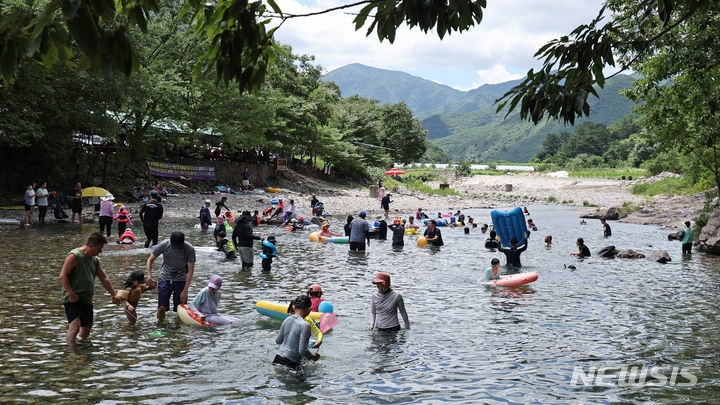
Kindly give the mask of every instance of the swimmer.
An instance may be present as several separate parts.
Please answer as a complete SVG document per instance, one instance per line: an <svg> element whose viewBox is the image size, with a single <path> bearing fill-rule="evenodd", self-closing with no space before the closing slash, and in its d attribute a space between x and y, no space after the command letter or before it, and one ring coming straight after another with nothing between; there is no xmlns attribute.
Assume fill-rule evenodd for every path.
<svg viewBox="0 0 720 405"><path fill-rule="evenodd" d="M320 236L329 237L338 237L343 235L332 233L329 229L330 224L326 221L325 220L322 224L322 229L319 233Z"/></svg>
<svg viewBox="0 0 720 405"><path fill-rule="evenodd" d="M494 257L491 261L491 267L487 269L485 277L485 281L489 281L496 280L500 279L500 260Z"/></svg>
<svg viewBox="0 0 720 405"><path fill-rule="evenodd" d="M319 353L311 353L308 349L308 344L311 333L311 327L305 319L311 313L311 300L309 296L305 295L300 295L290 305L293 315L286 318L283 322L279 333L276 339L276 344L280 345L272 364L277 364L286 366L294 370L298 370L300 366L300 362L303 357L313 360L318 360L320 356Z"/></svg>
<svg viewBox="0 0 720 405"><path fill-rule="evenodd" d="M590 257L591 255L589 248L584 244L584 242L583 238L578 238L576 242L577 247L578 245L579 251L577 252L570 253L570 255L582 257Z"/></svg>
<svg viewBox="0 0 720 405"><path fill-rule="evenodd" d="M423 236L425 236L428 242L435 246L443 246L444 244L442 237L441 232L436 226L436 222L437 221L433 220L428 221L428 226L425 231Z"/></svg>
<svg viewBox="0 0 720 405"><path fill-rule="evenodd" d="M538 228L537 227L534 223L532 219L528 219L527 221L528 227L532 229L533 231L537 231Z"/></svg>
<svg viewBox="0 0 720 405"><path fill-rule="evenodd" d="M271 234L267 239L262 241L262 253L259 255L262 259L262 267L263 271L270 271L272 263L273 258L277 257L277 245L275 237Z"/></svg>
<svg viewBox="0 0 720 405"><path fill-rule="evenodd" d="M237 257L235 251L235 247L232 241L229 240L225 237L227 236L226 231L223 230L217 233L216 240L217 250L225 253L227 260L235 260Z"/></svg>
<svg viewBox="0 0 720 405"><path fill-rule="evenodd" d="M470 228L468 227L464 227L464 234L470 234Z"/></svg>
<svg viewBox="0 0 720 405"><path fill-rule="evenodd" d="M544 246L547 247L551 247L552 245L552 236L547 234L544 240Z"/></svg>
<svg viewBox="0 0 720 405"><path fill-rule="evenodd" d="M484 233L486 233L488 230L488 224L483 224L481 228L481 232Z"/></svg>
<svg viewBox="0 0 720 405"><path fill-rule="evenodd" d="M496 233L494 230L490 231L489 237L485 242L485 248L491 249L495 249L498 247L499 243L498 239L496 237Z"/></svg>
<svg viewBox="0 0 720 405"><path fill-rule="evenodd" d="M409 215L407 224L404 226L409 229L411 228L414 229L419 229L419 225L415 224L414 221L415 218L412 216L410 216Z"/></svg>
<svg viewBox="0 0 720 405"><path fill-rule="evenodd" d="M134 245L135 243L135 236L132 230L132 229L127 228L125 231L120 237L120 238L117 242L117 244L126 245Z"/></svg>
<svg viewBox="0 0 720 405"><path fill-rule="evenodd" d="M588 223L583 219L581 219L580 224L581 225L585 225Z"/></svg>

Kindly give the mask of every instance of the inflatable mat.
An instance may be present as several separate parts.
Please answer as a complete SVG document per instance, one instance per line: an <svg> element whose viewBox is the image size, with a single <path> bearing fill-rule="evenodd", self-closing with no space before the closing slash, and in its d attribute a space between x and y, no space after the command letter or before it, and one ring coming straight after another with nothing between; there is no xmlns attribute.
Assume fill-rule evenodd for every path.
<svg viewBox="0 0 720 405"><path fill-rule="evenodd" d="M505 212L496 210L492 210L491 213L492 221L497 235L501 237L501 242L503 246L508 247L510 246L510 240L513 238L517 238L518 242L518 247L526 243L525 233L527 229L524 215L520 206L513 209Z"/></svg>
<svg viewBox="0 0 720 405"><path fill-rule="evenodd" d="M526 273L522 273L511 275L503 276L502 275L500 279L482 283L485 285L494 286L510 287L519 286L531 283L538 279L538 274L534 272L528 272Z"/></svg>

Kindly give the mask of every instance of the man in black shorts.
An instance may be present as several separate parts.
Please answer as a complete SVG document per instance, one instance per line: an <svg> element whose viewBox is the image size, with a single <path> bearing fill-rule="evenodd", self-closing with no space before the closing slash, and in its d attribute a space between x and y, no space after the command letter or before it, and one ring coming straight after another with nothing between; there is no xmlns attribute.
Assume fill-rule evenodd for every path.
<svg viewBox="0 0 720 405"><path fill-rule="evenodd" d="M369 229L369 225L366 221L366 211L360 211L359 218L354 219L350 224L349 247L351 251L365 251L365 241L367 241L367 246L370 246Z"/></svg>
<svg viewBox="0 0 720 405"><path fill-rule="evenodd" d="M102 250L107 240L100 232L92 233L84 246L71 250L68 254L63 265L59 278L63 289L62 298L69 326L67 336L68 341L74 341L78 335L82 339L86 339L89 335L93 322L93 305L92 301L94 290L94 281L97 277L104 287L112 297L112 302L119 305L121 301L117 295L108 277L104 272L97 256Z"/></svg>
<svg viewBox="0 0 720 405"><path fill-rule="evenodd" d="M144 246L148 247L157 245L158 241L158 231L159 221L163 216L163 212L162 197L154 190L150 192L151 200L142 206L139 213L140 218L143 223L143 229L146 235L147 239Z"/></svg>

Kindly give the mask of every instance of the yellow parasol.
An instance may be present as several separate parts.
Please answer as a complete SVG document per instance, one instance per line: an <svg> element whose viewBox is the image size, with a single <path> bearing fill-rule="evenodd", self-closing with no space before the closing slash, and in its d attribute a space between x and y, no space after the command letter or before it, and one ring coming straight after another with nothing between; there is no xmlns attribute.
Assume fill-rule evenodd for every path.
<svg viewBox="0 0 720 405"><path fill-rule="evenodd" d="M103 188L99 187L96 187L92 186L94 187L90 187L84 188L82 190L82 196L83 198L88 197L104 197L111 192Z"/></svg>

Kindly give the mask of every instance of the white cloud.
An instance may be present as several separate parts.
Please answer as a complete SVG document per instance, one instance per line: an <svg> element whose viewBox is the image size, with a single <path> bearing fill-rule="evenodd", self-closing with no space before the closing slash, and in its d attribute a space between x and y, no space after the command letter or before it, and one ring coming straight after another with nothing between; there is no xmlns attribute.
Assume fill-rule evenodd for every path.
<svg viewBox="0 0 720 405"><path fill-rule="evenodd" d="M379 41L374 33L366 38L367 25L358 31L354 31L353 15L347 14L358 10L344 10L311 17L288 19L275 34L280 42L291 45L295 53L315 55L317 63L330 70L352 63L360 63L384 69L408 71L415 70L433 70L433 76L425 78L459 87L469 88L473 85L501 81L503 77L512 79L531 68L540 66L532 57L537 49L551 39L568 33L578 25L590 21L597 13L601 6L601 0L555 0L543 2L529 2L520 0L489 1L481 24L463 33L454 33L441 41L435 32L424 33L417 29L411 30L402 25L398 30L394 44ZM283 12L299 14L333 7L344 3L337 0L322 0L312 3L301 3L296 0L277 0ZM457 83L457 77L453 77L449 70L464 70L469 73L462 83Z"/></svg>

